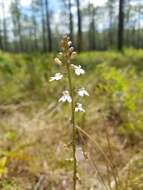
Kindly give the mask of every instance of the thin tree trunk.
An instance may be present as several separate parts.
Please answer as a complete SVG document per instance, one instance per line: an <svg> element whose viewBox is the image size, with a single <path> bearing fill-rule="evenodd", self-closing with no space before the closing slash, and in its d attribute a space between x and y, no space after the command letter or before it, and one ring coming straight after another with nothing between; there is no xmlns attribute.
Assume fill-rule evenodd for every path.
<svg viewBox="0 0 143 190"><path fill-rule="evenodd" d="M88 31L89 35L89 50L95 50L96 48L96 41L95 36L96 32L95 25L94 13L92 13L90 24L89 29L89 33Z"/></svg>
<svg viewBox="0 0 143 190"><path fill-rule="evenodd" d="M80 0L76 0L77 7L77 11L78 23L78 29L77 40L78 50L81 51L82 49L82 21L80 7Z"/></svg>
<svg viewBox="0 0 143 190"><path fill-rule="evenodd" d="M8 44L7 37L7 29L6 20L5 11L5 7L4 0L2 2L3 19L3 30L4 36L3 34L4 40L3 46L4 50L7 50L8 46L7 42Z"/></svg>
<svg viewBox="0 0 143 190"><path fill-rule="evenodd" d="M23 51L23 47L22 36L21 23L20 19L20 15L19 14L18 21L18 29L19 43L19 51Z"/></svg>
<svg viewBox="0 0 143 190"><path fill-rule="evenodd" d="M68 0L69 16L69 28L71 41L73 41L73 15L71 10L72 4L71 5L71 0Z"/></svg>
<svg viewBox="0 0 143 190"><path fill-rule="evenodd" d="M4 49L3 48L2 39L2 30L0 26L0 50ZM0 25L1 27L1 22Z"/></svg>
<svg viewBox="0 0 143 190"><path fill-rule="evenodd" d="M128 27L128 23L130 22L130 13L131 11L130 0L126 0L126 5L128 8L128 9L126 13L126 21L127 27L125 31L125 36L124 36L126 44L124 44L128 47L130 47L131 43L129 42L131 42L130 37L131 33L131 29L132 28Z"/></svg>
<svg viewBox="0 0 143 190"><path fill-rule="evenodd" d="M21 21L21 15L20 4L19 0L16 0L12 3L14 3L14 8L13 13L14 19L13 17L14 21L14 28L15 32L14 36L17 38L16 41L16 51L20 51L19 52L23 51L23 38L22 34ZM17 41L18 38L18 43Z"/></svg>
<svg viewBox="0 0 143 190"><path fill-rule="evenodd" d="M119 14L118 21L119 19L118 24L118 49L119 51L123 51L123 47L124 43L123 45L124 41L124 0L119 0Z"/></svg>
<svg viewBox="0 0 143 190"><path fill-rule="evenodd" d="M109 39L110 47L114 46L113 45L113 9L112 5L110 5L109 16Z"/></svg>
<svg viewBox="0 0 143 190"><path fill-rule="evenodd" d="M34 49L37 50L38 49L38 45L37 34L37 25L35 16L33 16L33 20L34 28Z"/></svg>
<svg viewBox="0 0 143 190"><path fill-rule="evenodd" d="M52 38L51 27L50 20L49 7L49 1L47 0L45 0L46 15L47 19L47 33L48 37L47 35L48 41L48 51L51 52L52 52Z"/></svg>
<svg viewBox="0 0 143 190"><path fill-rule="evenodd" d="M138 35L137 39L138 43L138 48L142 47L140 46L141 36L141 7L139 5L138 12L138 30L137 35Z"/></svg>
<svg viewBox="0 0 143 190"><path fill-rule="evenodd" d="M43 52L46 52L47 48L46 45L46 35L45 24L45 20L44 9L44 5L43 0L41 0L41 10L42 24L42 42L43 40L42 44L42 48Z"/></svg>

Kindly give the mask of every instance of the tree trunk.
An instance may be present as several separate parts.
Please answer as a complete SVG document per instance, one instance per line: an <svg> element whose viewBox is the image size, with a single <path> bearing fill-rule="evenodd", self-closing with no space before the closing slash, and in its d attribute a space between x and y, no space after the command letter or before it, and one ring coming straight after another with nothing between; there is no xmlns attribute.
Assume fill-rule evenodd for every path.
<svg viewBox="0 0 143 190"><path fill-rule="evenodd" d="M138 48L141 48L141 24L142 18L142 14L141 10L142 12L141 8L141 4L138 8L138 30L137 35L138 35L137 39L138 43Z"/></svg>
<svg viewBox="0 0 143 190"><path fill-rule="evenodd" d="M89 35L89 50L95 50L96 48L96 41L95 36L96 32L95 23L95 9L92 5L91 8L89 3L89 11L90 19L89 32L88 31Z"/></svg>
<svg viewBox="0 0 143 190"><path fill-rule="evenodd" d="M113 8L111 4L109 7L109 39L110 47L114 46L113 45Z"/></svg>
<svg viewBox="0 0 143 190"><path fill-rule="evenodd" d="M33 27L34 31L34 49L37 50L38 50L38 45L37 32L37 24L36 19L34 14L33 17L33 25L34 29Z"/></svg>
<svg viewBox="0 0 143 190"><path fill-rule="evenodd" d="M77 7L77 11L78 23L78 27L77 42L78 50L81 51L82 49L82 22L81 18L82 20L81 16L80 5L80 0L76 0Z"/></svg>
<svg viewBox="0 0 143 190"><path fill-rule="evenodd" d="M21 23L20 18L20 14L17 19L18 23L18 29L19 43L19 50L20 52L23 51L23 47L22 36Z"/></svg>
<svg viewBox="0 0 143 190"><path fill-rule="evenodd" d="M126 46L129 47L130 47L130 33L131 29L129 26L126 30L126 31L125 35L126 33L125 38ZM126 15L126 20L127 26L130 21L130 14L131 8L129 2L131 1L127 0L127 4L128 8Z"/></svg>
<svg viewBox="0 0 143 190"><path fill-rule="evenodd" d="M3 39L4 37L3 42L3 46L4 50L7 50L8 46L7 42L8 44L7 35L7 29L6 20L5 11L5 7L4 0L2 1L2 5L3 19L3 34L4 32Z"/></svg>
<svg viewBox="0 0 143 190"><path fill-rule="evenodd" d="M123 51L123 47L124 43L123 45L124 41L124 0L119 0L119 10L118 25L118 49L119 51Z"/></svg>
<svg viewBox="0 0 143 190"><path fill-rule="evenodd" d="M0 50L4 49L3 48L2 39L2 29L0 27ZM1 22L0 25L1 27Z"/></svg>
<svg viewBox="0 0 143 190"><path fill-rule="evenodd" d="M43 0L41 0L41 10L42 24L42 42L43 40L42 45L42 51L45 52L46 52L47 48L46 43L46 35L45 24L45 20L44 9L44 5Z"/></svg>
<svg viewBox="0 0 143 190"><path fill-rule="evenodd" d="M69 16L69 25L70 37L73 42L73 15L71 10L72 4L71 5L71 0L68 0Z"/></svg>
<svg viewBox="0 0 143 190"><path fill-rule="evenodd" d="M50 20L49 7L49 1L47 0L45 0L46 15L47 21L47 32L48 46L48 51L51 52L52 52L52 40L51 27Z"/></svg>

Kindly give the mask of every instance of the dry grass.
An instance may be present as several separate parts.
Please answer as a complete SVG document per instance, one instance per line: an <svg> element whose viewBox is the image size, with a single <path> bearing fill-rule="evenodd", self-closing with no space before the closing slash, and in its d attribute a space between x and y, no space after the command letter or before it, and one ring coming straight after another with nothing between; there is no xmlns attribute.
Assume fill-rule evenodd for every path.
<svg viewBox="0 0 143 190"><path fill-rule="evenodd" d="M8 172L1 182L5 186L0 189L5 189L8 185L5 181L11 181L12 184L9 189L14 190L19 189L23 190L36 188L35 190L40 186L48 190L53 188L54 186L56 190L70 189L72 181L72 175L71 170L72 166L71 155L72 151L70 145L70 135L71 131L69 127L69 121L67 115L62 113L62 108L53 104L47 106L43 104L39 110L37 105L25 103L26 104L15 106L3 107L4 112L1 118L1 141L0 143L2 148L8 152L14 152L16 153L9 158L8 167ZM107 157L110 161L112 159L108 149L105 130L107 127L113 154L113 158L112 163L118 172L122 184L122 179L128 178L128 171L132 177L132 168L134 168L134 162L131 161L135 156L136 160L142 160L141 143L132 147L128 146L126 139L123 140L120 136L116 134L116 129L113 127L111 122L102 122L96 118L98 118L96 107L95 107L89 103L89 111L85 121L82 123L85 134L80 132L82 146L87 156L84 161L79 162L78 166L79 170L79 176L78 189L93 189L104 190L109 177L113 187L114 185L112 174L113 170L108 173L105 161ZM8 132L13 130L16 134L16 139L8 138ZM99 150L102 149L103 153Z"/></svg>

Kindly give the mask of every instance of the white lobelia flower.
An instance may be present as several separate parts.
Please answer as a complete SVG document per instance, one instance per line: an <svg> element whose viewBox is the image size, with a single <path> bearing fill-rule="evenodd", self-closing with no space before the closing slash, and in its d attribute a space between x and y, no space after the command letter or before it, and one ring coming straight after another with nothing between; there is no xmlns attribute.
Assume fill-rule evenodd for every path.
<svg viewBox="0 0 143 190"><path fill-rule="evenodd" d="M77 106L75 108L75 112L85 112L85 110L83 108L81 103L77 103Z"/></svg>
<svg viewBox="0 0 143 190"><path fill-rule="evenodd" d="M60 73L56 73L55 76L51 77L49 81L51 82L55 80L58 81L56 80L61 80L63 77L64 76Z"/></svg>
<svg viewBox="0 0 143 190"><path fill-rule="evenodd" d="M86 88L80 88L78 91L78 95L82 97L85 96L89 96L89 93L84 89Z"/></svg>
<svg viewBox="0 0 143 190"><path fill-rule="evenodd" d="M68 91L64 91L63 94L63 95L59 100L59 102L67 102L71 103L72 102L72 98L70 96Z"/></svg>
<svg viewBox="0 0 143 190"><path fill-rule="evenodd" d="M85 74L85 72L81 67L81 65L77 66L73 64L71 64L71 66L74 70L76 75L79 75L77 76L84 74Z"/></svg>

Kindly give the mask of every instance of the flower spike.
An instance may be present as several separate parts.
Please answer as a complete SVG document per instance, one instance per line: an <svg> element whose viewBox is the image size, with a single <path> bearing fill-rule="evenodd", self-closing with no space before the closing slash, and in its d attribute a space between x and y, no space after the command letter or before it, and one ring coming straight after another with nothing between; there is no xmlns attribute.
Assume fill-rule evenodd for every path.
<svg viewBox="0 0 143 190"><path fill-rule="evenodd" d="M74 71L75 75L79 76L85 74L85 72L81 65L77 65L71 64L77 55L77 54L68 36L64 36L64 37L60 44L61 48L61 53L60 51L55 59L55 63L62 67L64 67L64 71L65 75L67 78L67 86L68 90L63 91L62 95L59 99L58 102L67 103L65 102L70 103L71 111L70 110L71 115L72 133L72 141L73 161L73 189L76 190L77 190L76 185L77 187L77 161L80 161L84 159L83 150L82 152L82 147L78 146L77 138L76 119L75 121L76 112L80 112L84 113L86 111L85 110L82 105L82 104L77 102L77 98L78 100L80 98L76 95L81 96L79 97L89 96L88 92L83 87L77 90L77 94L76 94L74 90L75 88L72 77L73 77L72 73L72 69ZM56 73L55 76L51 77L49 81L57 81L62 79L63 78L63 74L59 73Z"/></svg>

